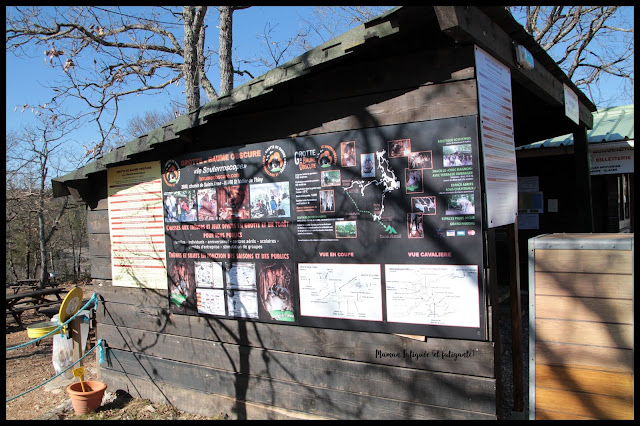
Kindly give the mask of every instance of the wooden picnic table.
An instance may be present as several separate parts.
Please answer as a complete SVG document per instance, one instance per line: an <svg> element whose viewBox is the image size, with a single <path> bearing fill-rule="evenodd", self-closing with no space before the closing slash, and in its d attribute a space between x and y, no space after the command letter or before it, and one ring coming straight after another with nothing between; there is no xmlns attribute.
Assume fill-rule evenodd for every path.
<svg viewBox="0 0 640 426"><path fill-rule="evenodd" d="M33 309L37 312L42 308L60 304L63 299L62 294L66 290L63 288L47 288L18 293L11 295L6 295L6 315L11 314L19 325L22 326L21 318L21 314L25 311ZM56 300L49 299L50 296L55 296Z"/></svg>
<svg viewBox="0 0 640 426"><path fill-rule="evenodd" d="M38 289L40 283L40 279L24 279L22 280L18 280L14 283L7 284L7 288L13 289L14 294L16 294L22 290L28 289L30 290L34 290ZM56 287L60 284L57 281L49 280L46 285L48 287Z"/></svg>

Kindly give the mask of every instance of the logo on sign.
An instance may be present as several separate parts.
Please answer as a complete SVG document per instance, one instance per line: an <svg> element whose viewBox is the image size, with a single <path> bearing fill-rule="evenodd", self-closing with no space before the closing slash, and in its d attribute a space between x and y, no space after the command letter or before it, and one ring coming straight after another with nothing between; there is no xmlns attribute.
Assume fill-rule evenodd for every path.
<svg viewBox="0 0 640 426"><path fill-rule="evenodd" d="M180 168L178 164L175 160L169 160L164 164L163 171L163 180L167 186L171 187L175 186L178 182L180 178Z"/></svg>
<svg viewBox="0 0 640 426"><path fill-rule="evenodd" d="M337 164L337 155L334 149L330 146L326 145L322 145L318 155L317 161L321 168L327 168Z"/></svg>
<svg viewBox="0 0 640 426"><path fill-rule="evenodd" d="M285 152L280 146L276 145L270 145L265 151L263 158L263 167L267 174L273 177L277 176L284 172L286 165L287 161Z"/></svg>

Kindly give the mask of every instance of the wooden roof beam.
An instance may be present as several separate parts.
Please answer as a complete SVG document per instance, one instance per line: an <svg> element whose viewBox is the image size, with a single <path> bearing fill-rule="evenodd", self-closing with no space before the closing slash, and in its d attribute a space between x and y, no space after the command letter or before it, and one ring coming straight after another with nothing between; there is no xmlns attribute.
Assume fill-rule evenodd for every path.
<svg viewBox="0 0 640 426"><path fill-rule="evenodd" d="M434 8L441 31L457 42L464 43L474 43L498 60L509 67L514 80L538 96L545 102L554 108L564 108L564 91L563 82L558 79L543 65L544 59L534 54L536 65L533 70L526 70L519 68L515 61L512 49L513 38L477 7L473 6L435 6ZM579 122L589 128L593 127L593 120L592 111L595 111L595 107L590 101L587 105L579 98ZM580 97L585 95L581 93L575 93Z"/></svg>

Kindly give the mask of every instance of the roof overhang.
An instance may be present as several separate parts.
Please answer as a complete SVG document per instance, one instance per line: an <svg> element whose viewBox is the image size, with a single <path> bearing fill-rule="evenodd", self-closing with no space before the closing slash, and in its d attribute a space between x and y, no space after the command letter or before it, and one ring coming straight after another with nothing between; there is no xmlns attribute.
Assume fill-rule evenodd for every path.
<svg viewBox="0 0 640 426"><path fill-rule="evenodd" d="M510 68L513 82L517 83L535 94L547 104L558 110L564 110L564 85L568 86L578 97L579 105L579 122L588 128L593 126L592 112L596 111L595 105L574 84L540 45L534 40L504 7L446 6L434 7L442 31L459 43L474 43L498 60ZM536 66L531 70L525 70L516 63L513 51L513 41L523 46L533 55ZM572 123L567 117L567 124Z"/></svg>
<svg viewBox="0 0 640 426"><path fill-rule="evenodd" d="M595 107L588 99L566 76L549 56L503 7L445 6L398 7L363 24L236 88L228 95L211 102L104 155L76 171L52 180L54 197L84 193L83 180L106 171L106 167L142 161L150 155L160 157L170 152L173 146L180 145L182 150L191 143L195 130L205 125L213 117L223 117L260 108L267 108L282 94L286 96L291 85L312 74L317 75L333 65L360 55L383 54L385 49L389 50L393 44L388 42L382 50L376 41L391 40L399 34L416 45L424 46L428 43L443 43L449 46L475 44L510 68L514 85L514 123L516 130L521 129L520 136L516 134L517 146L565 133L576 125L564 116L564 83L578 95L581 124L591 129ZM536 65L532 71L521 70L514 60L512 49L513 40L520 43L533 54ZM534 97L541 103L532 107L529 98ZM545 119L546 126L531 125Z"/></svg>

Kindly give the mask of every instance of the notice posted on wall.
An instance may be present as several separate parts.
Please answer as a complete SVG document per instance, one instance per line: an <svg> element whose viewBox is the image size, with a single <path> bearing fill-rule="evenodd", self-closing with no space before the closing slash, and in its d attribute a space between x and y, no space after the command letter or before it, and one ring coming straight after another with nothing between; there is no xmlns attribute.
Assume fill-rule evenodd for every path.
<svg viewBox="0 0 640 426"><path fill-rule="evenodd" d="M483 157L485 184L486 192L487 226L491 228L514 223L516 218L518 198L517 170L514 138L513 113L511 85L511 74L510 69L489 55L479 47L475 46L475 53L477 76L480 119L480 129Z"/></svg>
<svg viewBox="0 0 640 426"><path fill-rule="evenodd" d="M167 259L167 283L171 311L176 314L213 316L265 322L372 331L434 334L483 339L484 325L482 268L483 254L477 116L455 118L272 141L187 154L162 160L162 196ZM440 279L418 290L444 297L443 289L448 285L447 308L434 307L434 312L402 310L401 304L408 303L409 283L403 281L417 265L430 265ZM462 268L449 271L449 266Z"/></svg>
<svg viewBox="0 0 640 426"><path fill-rule="evenodd" d="M138 164L108 168L107 173L109 224L111 247L112 285L116 286L166 289L167 285L164 224L160 162L148 162Z"/></svg>

